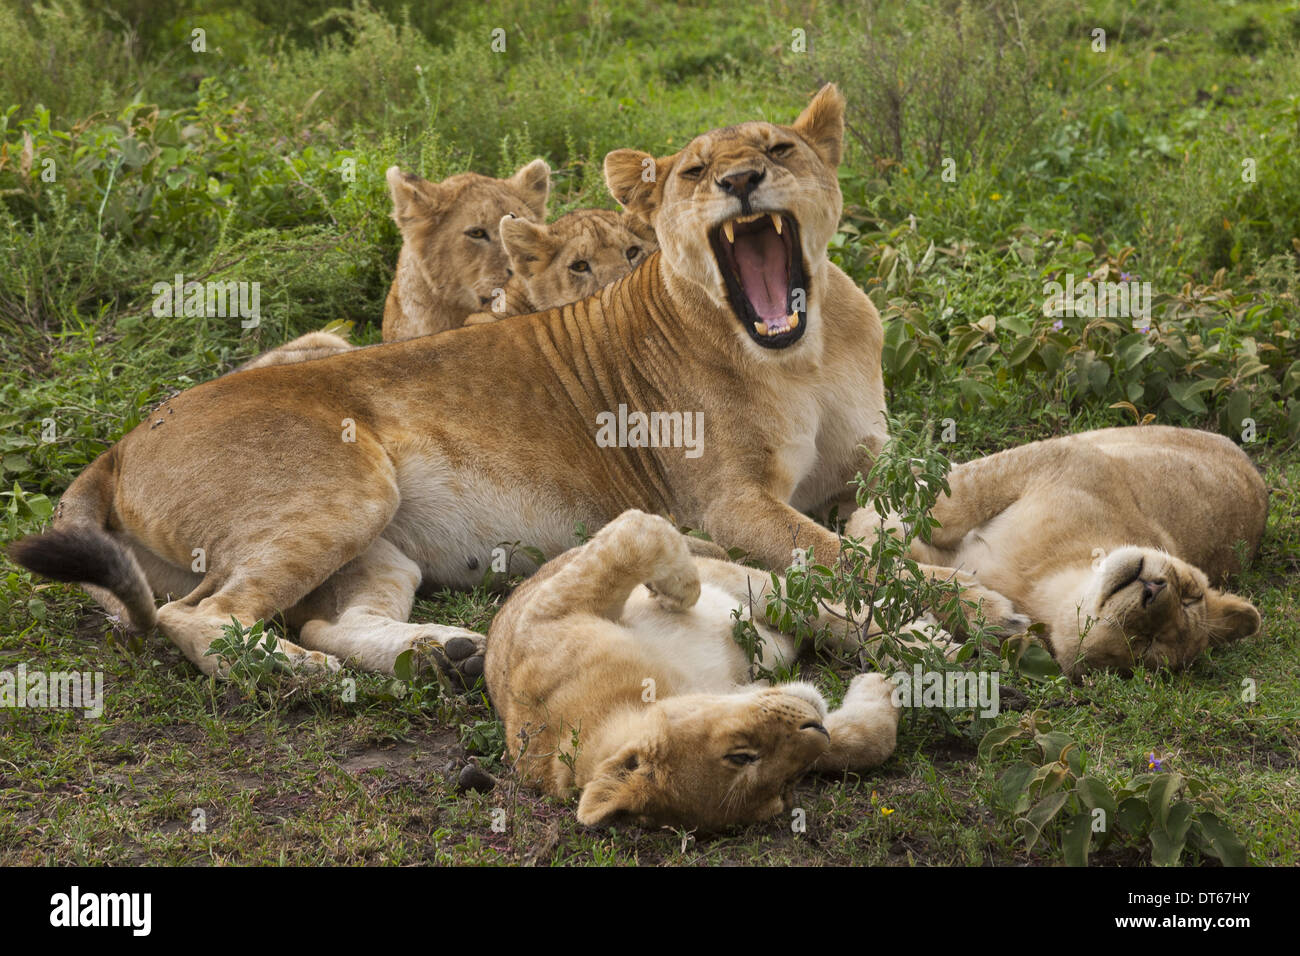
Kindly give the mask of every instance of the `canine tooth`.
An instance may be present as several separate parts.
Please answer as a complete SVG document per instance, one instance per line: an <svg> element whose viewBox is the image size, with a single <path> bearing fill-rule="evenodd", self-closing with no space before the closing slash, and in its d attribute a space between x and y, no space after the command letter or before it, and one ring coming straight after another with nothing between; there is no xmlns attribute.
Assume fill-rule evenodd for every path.
<svg viewBox="0 0 1300 956"><path fill-rule="evenodd" d="M770 214L774 228L778 235L781 235L782 231L782 219L778 214L770 213Z"/></svg>
<svg viewBox="0 0 1300 956"><path fill-rule="evenodd" d="M797 328L800 320L797 312L792 312L787 320L787 324L790 329Z"/></svg>
<svg viewBox="0 0 1300 956"><path fill-rule="evenodd" d="M729 242L734 244L734 226L732 221L726 221L723 226L723 231L728 241Z"/></svg>
<svg viewBox="0 0 1300 956"><path fill-rule="evenodd" d="M769 334L764 323L760 322L755 322L753 325L757 333L765 336Z"/></svg>

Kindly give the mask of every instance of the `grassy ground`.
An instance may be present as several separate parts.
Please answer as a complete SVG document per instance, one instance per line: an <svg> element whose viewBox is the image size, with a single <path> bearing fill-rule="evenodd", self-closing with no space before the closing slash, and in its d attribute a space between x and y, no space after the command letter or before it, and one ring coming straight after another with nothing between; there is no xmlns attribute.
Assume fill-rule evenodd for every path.
<svg viewBox="0 0 1300 956"><path fill-rule="evenodd" d="M1091 772L1114 784L1146 769L1148 753L1208 786L1257 863L1300 863L1300 455L1297 251L1300 219L1300 5L1165 3L1137 13L1117 2L1047 2L1026 13L1002 2L955 11L940 2L865 10L772 2L745 7L442 3L408 17L388 3L315 20L262 4L114 3L112 16L65 3L40 12L0 0L0 142L0 426L6 538L37 529L70 478L163 398L273 344L338 318L356 322L355 338L373 341L397 246L381 176L394 161L435 178L466 168L501 173L540 153L558 170L554 211L610 203L599 182L599 158L620 145L669 152L706 128L753 117L788 121L821 80L837 80L850 98L851 137L841 177L848 209L832 254L875 298L890 329L885 365L891 411L938 429L951 418L953 461L1034 439L1141 418L1243 434L1272 491L1263 551L1233 587L1257 603L1265 624L1257 638L1206 657L1185 673L1089 677L1076 686L1003 674L1003 724L1039 707L1088 752ZM41 583L6 562L0 592L0 669L102 670L107 701L103 719L50 710L0 710L0 863L106 862L371 863L1057 863L1063 858L1057 833L1028 850L996 796L1007 758L976 755L989 722L908 715L896 756L870 776L805 781L797 794L808 824L802 833L781 822L715 835L580 828L570 808L519 789L500 765L501 731L484 699L353 673L353 685L279 678L252 688L208 682L158 636L127 642L77 589ZM1078 280L1105 269L1153 283L1153 330L1043 316L1043 283L1070 272ZM264 323L251 331L232 320L152 318L150 287L176 274L262 282ZM500 599L479 591L419 602L418 618L485 629ZM456 773L469 755L503 780L488 794L457 793ZM1120 840L1093 858L1104 865L1149 862L1150 843ZM506 52L491 52L490 31L505 29Z"/></svg>

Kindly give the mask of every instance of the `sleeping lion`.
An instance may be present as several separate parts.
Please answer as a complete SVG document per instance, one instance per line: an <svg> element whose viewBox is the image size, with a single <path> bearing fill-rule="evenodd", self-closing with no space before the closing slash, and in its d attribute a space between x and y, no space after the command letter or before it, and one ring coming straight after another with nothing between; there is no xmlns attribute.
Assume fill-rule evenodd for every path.
<svg viewBox="0 0 1300 956"><path fill-rule="evenodd" d="M853 680L840 708L830 712L820 692L805 681L771 685L750 681L746 655L732 638L734 608L762 607L772 587L769 573L701 555L716 547L679 534L665 519L630 509L585 543L547 564L513 594L493 621L488 637L485 674L491 698L504 723L510 751L525 782L557 797L581 790L577 819L590 826L625 822L714 828L762 820L791 809L794 783L807 771L862 769L876 766L893 754L900 711L890 699L894 686L881 673L861 674ZM779 662L794 660L794 638L767 625L759 616L753 623ZM827 613L817 624L843 635L843 620Z"/></svg>
<svg viewBox="0 0 1300 956"><path fill-rule="evenodd" d="M1028 444L954 467L947 477L952 494L941 497L931 513L940 523L928 545L916 538L910 556L921 562L957 568L1010 599L1019 611L1046 626L1047 643L1063 672L1072 676L1090 668L1184 667L1205 649L1255 634L1261 618L1249 601L1209 586L1240 569L1238 548L1247 559L1255 553L1266 525L1267 488L1246 454L1228 438L1208 432L1164 426L1104 429ZM880 518L870 509L859 509L848 523L848 535L867 538Z"/></svg>

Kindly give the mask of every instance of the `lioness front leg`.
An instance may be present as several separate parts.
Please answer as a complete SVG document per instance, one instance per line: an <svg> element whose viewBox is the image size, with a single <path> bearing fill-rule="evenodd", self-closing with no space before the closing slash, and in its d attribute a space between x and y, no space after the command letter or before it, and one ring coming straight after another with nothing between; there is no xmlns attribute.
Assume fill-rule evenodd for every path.
<svg viewBox="0 0 1300 956"><path fill-rule="evenodd" d="M389 541L380 537L360 556L348 563L289 614L290 624L300 628L300 639L306 647L332 654L361 669L393 675L397 657L408 650L415 651L413 664L417 674L435 666L465 685L472 685L483 672L484 635L456 626L407 622L421 577L419 566Z"/></svg>

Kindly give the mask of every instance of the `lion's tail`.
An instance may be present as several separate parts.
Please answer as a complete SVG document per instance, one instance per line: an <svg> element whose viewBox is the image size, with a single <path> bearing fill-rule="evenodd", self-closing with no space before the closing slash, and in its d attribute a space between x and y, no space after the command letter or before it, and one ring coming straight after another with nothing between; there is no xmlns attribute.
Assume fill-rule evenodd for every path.
<svg viewBox="0 0 1300 956"><path fill-rule="evenodd" d="M107 532L106 527L114 480L112 451L101 456L73 482L61 500L55 527L44 533L29 535L13 543L7 551L11 559L31 571L53 580L87 585L94 597L112 611L125 614L132 630L142 633L153 628L157 618L154 598L145 573L131 551Z"/></svg>

